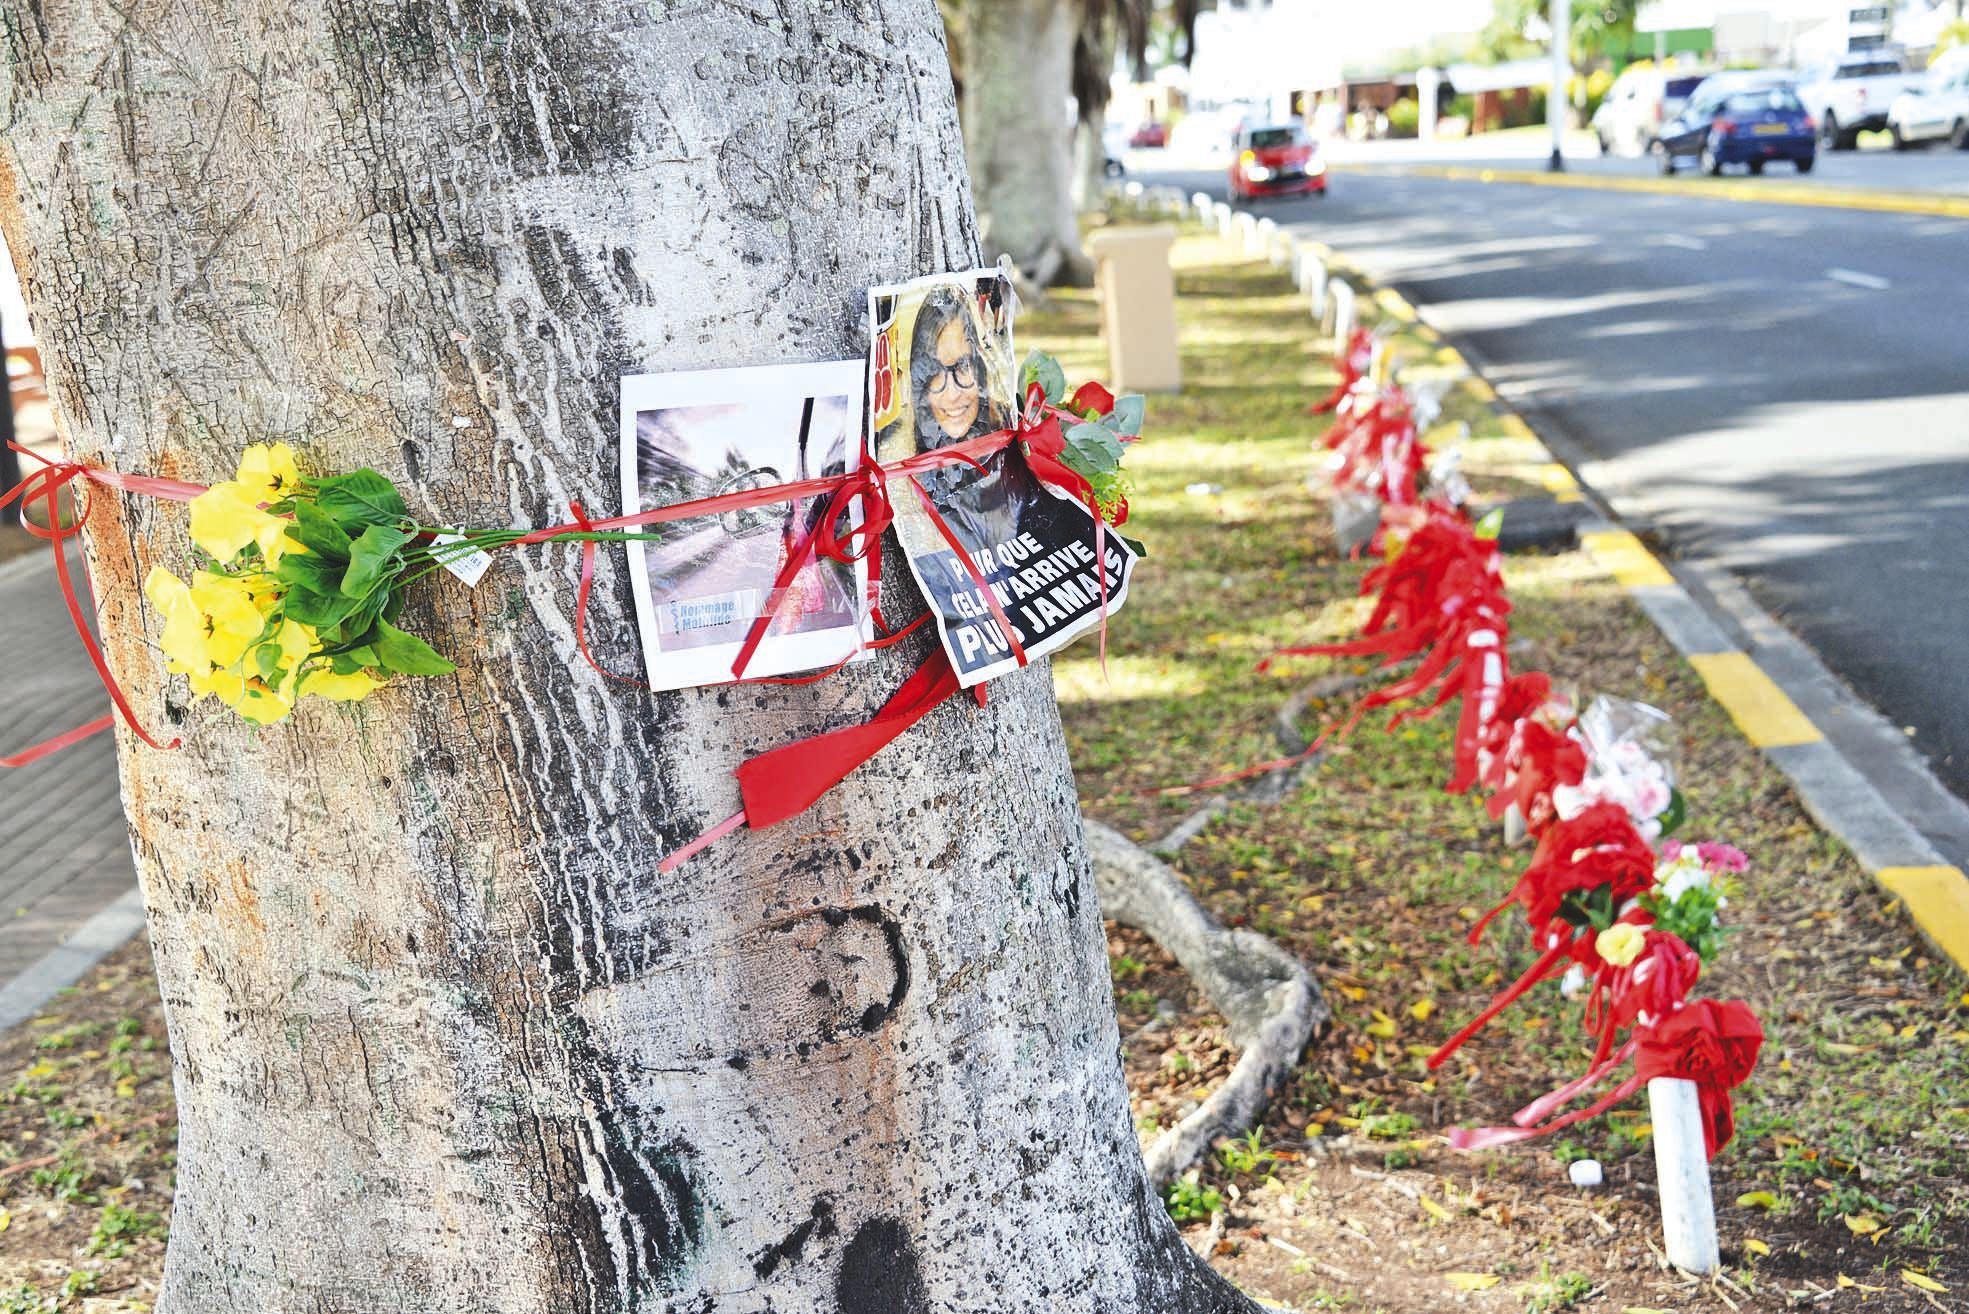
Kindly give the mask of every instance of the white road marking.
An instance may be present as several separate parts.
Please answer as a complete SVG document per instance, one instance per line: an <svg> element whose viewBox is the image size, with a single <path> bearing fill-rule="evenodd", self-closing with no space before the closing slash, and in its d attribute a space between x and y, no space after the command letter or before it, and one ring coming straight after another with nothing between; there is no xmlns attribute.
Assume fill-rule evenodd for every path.
<svg viewBox="0 0 1969 1314"><path fill-rule="evenodd" d="M1891 289L1891 282L1887 279L1877 276L1837 267L1827 269L1825 276L1832 280L1867 289L1884 291Z"/></svg>
<svg viewBox="0 0 1969 1314"><path fill-rule="evenodd" d="M1555 225L1567 228L1578 228L1582 226L1582 221L1575 217L1563 214L1554 214L1548 217Z"/></svg>
<svg viewBox="0 0 1969 1314"><path fill-rule="evenodd" d="M1658 235L1656 240L1660 244L1691 251L1704 251L1708 249L1708 243L1704 240L1673 233Z"/></svg>

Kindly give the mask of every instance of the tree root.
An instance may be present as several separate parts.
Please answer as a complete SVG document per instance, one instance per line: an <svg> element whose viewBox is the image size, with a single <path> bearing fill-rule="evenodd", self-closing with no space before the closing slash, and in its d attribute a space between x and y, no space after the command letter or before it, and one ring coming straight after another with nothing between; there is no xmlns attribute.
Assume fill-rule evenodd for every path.
<svg viewBox="0 0 1969 1314"><path fill-rule="evenodd" d="M1150 1183L1159 1191L1199 1159L1217 1137L1239 1133L1255 1125L1272 1094L1293 1070L1316 1028L1328 1021L1331 1015L1309 971L1289 952L1263 935L1219 925L1188 890L1174 869L1105 824L1088 818L1084 826L1103 915L1145 933L1173 955L1228 1023L1231 1042L1242 1052L1230 1075L1196 1110L1159 1136L1143 1153Z"/></svg>

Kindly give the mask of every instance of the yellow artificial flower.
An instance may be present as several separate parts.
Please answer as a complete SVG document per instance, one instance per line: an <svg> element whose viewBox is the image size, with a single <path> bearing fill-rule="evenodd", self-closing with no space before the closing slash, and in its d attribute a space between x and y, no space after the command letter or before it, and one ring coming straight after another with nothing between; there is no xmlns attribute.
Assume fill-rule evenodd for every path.
<svg viewBox="0 0 1969 1314"><path fill-rule="evenodd" d="M302 481L295 462L294 450L286 443L252 444L243 453L235 478L253 497L256 503L273 504L290 497L298 490Z"/></svg>
<svg viewBox="0 0 1969 1314"><path fill-rule="evenodd" d="M1622 922L1600 932L1595 941L1595 951L1603 961L1621 968L1629 967L1640 955L1645 947L1646 935L1644 929L1631 923Z"/></svg>
<svg viewBox="0 0 1969 1314"><path fill-rule="evenodd" d="M383 687L383 682L374 678L367 669L346 675L337 674L327 667L316 667L301 679L299 693L338 701L360 701L376 689Z"/></svg>
<svg viewBox="0 0 1969 1314"><path fill-rule="evenodd" d="M262 493L239 482L224 482L214 485L191 502L189 531L194 543L222 564L227 564L248 547L258 545L269 567L276 563L283 552L299 548L284 535L289 522L261 509Z"/></svg>
<svg viewBox="0 0 1969 1314"><path fill-rule="evenodd" d="M227 691L215 690L242 718L261 725L273 724L286 718L292 712L292 702L256 675L243 678L236 699L228 699Z"/></svg>
<svg viewBox="0 0 1969 1314"><path fill-rule="evenodd" d="M207 654L212 665L229 667L240 661L267 628L266 618L255 604L253 594L244 581L237 577L201 570L195 574L189 590L191 599L205 618L207 634Z"/></svg>
<svg viewBox="0 0 1969 1314"><path fill-rule="evenodd" d="M188 675L188 684L196 699L209 694L215 696L229 707L236 707L244 695L245 677L237 671L209 666L204 672L193 672Z"/></svg>
<svg viewBox="0 0 1969 1314"><path fill-rule="evenodd" d="M315 649L318 638L313 628L302 623L283 618L269 639L278 647L281 656L276 669L282 673L277 691L291 703L298 697L295 686L300 676L302 664Z"/></svg>
<svg viewBox="0 0 1969 1314"><path fill-rule="evenodd" d="M189 587L171 572L160 567L153 567L146 578L144 589L149 600L166 619L161 644L170 672L198 675L209 671L213 665L207 647L208 634L205 616L194 601Z"/></svg>

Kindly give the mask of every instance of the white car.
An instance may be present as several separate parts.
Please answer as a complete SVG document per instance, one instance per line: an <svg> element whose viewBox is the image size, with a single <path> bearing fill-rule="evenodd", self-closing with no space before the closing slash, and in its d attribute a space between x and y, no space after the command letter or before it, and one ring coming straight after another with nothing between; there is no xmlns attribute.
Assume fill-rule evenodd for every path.
<svg viewBox="0 0 1969 1314"><path fill-rule="evenodd" d="M1709 74L1710 70L1648 67L1630 68L1615 79L1590 122L1603 154L1649 155L1664 124L1677 118L1689 95Z"/></svg>
<svg viewBox="0 0 1969 1314"><path fill-rule="evenodd" d="M1905 73L1899 52L1890 47L1879 50L1851 53L1799 75L1797 93L1816 122L1824 145L1831 150L1854 150L1860 132L1884 130L1887 126L1887 109L1896 96L1921 84L1923 75Z"/></svg>
<svg viewBox="0 0 1969 1314"><path fill-rule="evenodd" d="M1888 114L1888 127L1897 149L1928 141L1946 140L1958 150L1969 150L1969 66L1962 66L1951 72L1932 73L1927 84L1903 93L1891 103Z"/></svg>

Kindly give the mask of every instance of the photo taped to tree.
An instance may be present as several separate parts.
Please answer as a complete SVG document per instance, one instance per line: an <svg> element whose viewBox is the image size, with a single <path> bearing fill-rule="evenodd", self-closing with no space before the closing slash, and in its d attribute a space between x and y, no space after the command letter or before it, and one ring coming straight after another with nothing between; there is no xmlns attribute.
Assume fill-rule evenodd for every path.
<svg viewBox="0 0 1969 1314"><path fill-rule="evenodd" d="M961 684L968 687L1018 668L1016 655L1000 621L1001 612L1029 659L1055 651L1101 621L1104 574L1107 611L1121 607L1135 557L1116 533L1098 533L1087 506L1036 478L1015 443L979 462L945 465L917 477L965 555L961 559L912 490L899 482L892 491L897 539L938 624L940 636ZM871 289L870 420L875 460L890 462L1013 427L1022 388L1011 334L1015 297L1008 275L995 267ZM988 601L964 558L991 589Z"/></svg>
<svg viewBox="0 0 1969 1314"><path fill-rule="evenodd" d="M850 361L629 376L621 379L621 466L625 514L858 469L865 377L863 361ZM727 683L748 632L768 606L777 576L822 515L828 498L814 497L739 508L646 527L661 538L627 544L648 680L655 690ZM818 559L800 571L744 673L748 677L791 674L833 665L851 653L864 657L872 634L865 563Z"/></svg>

